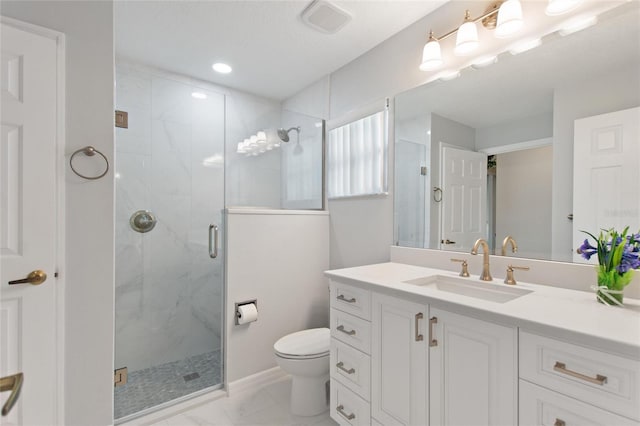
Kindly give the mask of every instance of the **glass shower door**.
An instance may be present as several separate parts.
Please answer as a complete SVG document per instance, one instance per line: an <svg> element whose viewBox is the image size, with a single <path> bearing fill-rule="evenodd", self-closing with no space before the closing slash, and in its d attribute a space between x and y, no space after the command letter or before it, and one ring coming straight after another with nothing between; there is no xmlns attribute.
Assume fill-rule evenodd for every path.
<svg viewBox="0 0 640 426"><path fill-rule="evenodd" d="M116 106L129 114L129 128L118 128L116 135L116 310L115 362L116 376L124 378L115 388L115 419L124 420L221 384L223 380L222 350L223 316L224 244L218 244L217 257L210 253L210 235L212 252L216 235L222 241L222 210L224 206L224 116L225 100L223 95L130 66L118 65L117 71ZM217 234L210 225L217 225Z"/></svg>

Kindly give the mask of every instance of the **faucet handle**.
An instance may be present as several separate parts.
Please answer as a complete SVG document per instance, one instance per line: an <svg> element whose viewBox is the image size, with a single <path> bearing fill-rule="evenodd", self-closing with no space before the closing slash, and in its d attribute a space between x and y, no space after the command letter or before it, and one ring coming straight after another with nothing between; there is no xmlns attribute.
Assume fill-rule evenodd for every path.
<svg viewBox="0 0 640 426"><path fill-rule="evenodd" d="M508 265L507 271L507 275L504 281L504 283L511 285L513 285L517 284L517 283L514 276L514 271L515 269L528 271L531 268L527 266L518 266Z"/></svg>
<svg viewBox="0 0 640 426"><path fill-rule="evenodd" d="M470 275L468 271L468 263L466 259L459 259L451 258L453 259L449 259L453 262L460 262L462 267L462 269L459 275L460 276L465 277L469 277Z"/></svg>

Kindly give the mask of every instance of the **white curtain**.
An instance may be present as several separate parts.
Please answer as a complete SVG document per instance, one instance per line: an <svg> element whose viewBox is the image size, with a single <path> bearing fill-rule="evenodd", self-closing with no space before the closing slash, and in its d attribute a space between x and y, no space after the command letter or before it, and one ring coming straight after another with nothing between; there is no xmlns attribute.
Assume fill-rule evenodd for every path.
<svg viewBox="0 0 640 426"><path fill-rule="evenodd" d="M387 189L387 163L386 112L382 111L361 119L331 130L329 134L328 157L328 198L334 198L385 193Z"/></svg>

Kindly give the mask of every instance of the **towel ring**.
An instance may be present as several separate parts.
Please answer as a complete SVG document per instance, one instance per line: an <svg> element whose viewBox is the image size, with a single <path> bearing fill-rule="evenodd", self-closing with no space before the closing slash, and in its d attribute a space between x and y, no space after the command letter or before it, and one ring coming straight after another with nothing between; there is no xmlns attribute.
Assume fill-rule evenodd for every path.
<svg viewBox="0 0 640 426"><path fill-rule="evenodd" d="M438 187L433 187L433 200L436 202L441 202L442 200L442 189Z"/></svg>
<svg viewBox="0 0 640 426"><path fill-rule="evenodd" d="M91 146L87 146L77 150L71 155L69 162L71 168L74 173L80 177L89 180L96 180L101 178L105 176L109 170L109 162L106 156L95 148ZM106 163L106 167L103 173L97 176L87 176L80 173L74 168L73 164L73 160L75 156L80 153L82 153L90 157L94 156L96 153L102 157Z"/></svg>

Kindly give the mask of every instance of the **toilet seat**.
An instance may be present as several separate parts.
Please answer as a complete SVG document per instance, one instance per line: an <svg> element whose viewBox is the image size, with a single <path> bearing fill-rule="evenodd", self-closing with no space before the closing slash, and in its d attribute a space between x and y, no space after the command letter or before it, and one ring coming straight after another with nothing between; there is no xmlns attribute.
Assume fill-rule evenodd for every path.
<svg viewBox="0 0 640 426"><path fill-rule="evenodd" d="M329 355L330 337L330 330L327 328L315 328L292 333L279 339L274 345L274 350L277 356L289 359L311 359L323 357Z"/></svg>

